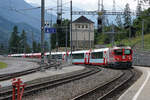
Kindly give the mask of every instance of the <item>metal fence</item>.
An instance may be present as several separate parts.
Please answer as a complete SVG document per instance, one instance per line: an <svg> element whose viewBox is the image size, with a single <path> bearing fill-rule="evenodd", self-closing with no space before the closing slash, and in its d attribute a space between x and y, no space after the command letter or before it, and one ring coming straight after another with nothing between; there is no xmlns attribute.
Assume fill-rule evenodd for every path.
<svg viewBox="0 0 150 100"><path fill-rule="evenodd" d="M142 66L149 66L150 68L150 52L138 51L134 51L133 58L133 65Z"/></svg>

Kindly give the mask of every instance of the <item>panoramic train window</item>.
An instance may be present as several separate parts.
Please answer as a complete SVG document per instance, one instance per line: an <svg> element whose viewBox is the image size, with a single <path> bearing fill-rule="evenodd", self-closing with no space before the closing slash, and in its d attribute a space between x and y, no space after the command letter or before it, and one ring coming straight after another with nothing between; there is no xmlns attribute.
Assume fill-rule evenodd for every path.
<svg viewBox="0 0 150 100"><path fill-rule="evenodd" d="M72 54L73 59L84 59L84 53L79 53L81 54Z"/></svg>
<svg viewBox="0 0 150 100"><path fill-rule="evenodd" d="M103 58L103 52L93 52L91 55L92 59L96 59Z"/></svg>
<svg viewBox="0 0 150 100"><path fill-rule="evenodd" d="M124 51L125 56L126 55L130 55L131 54L131 50L127 49Z"/></svg>
<svg viewBox="0 0 150 100"><path fill-rule="evenodd" d="M117 49L119 50L114 50L114 54L117 55L122 55L123 53L122 49Z"/></svg>
<svg viewBox="0 0 150 100"><path fill-rule="evenodd" d="M60 54L55 54L57 55L52 55L52 59L62 59L62 55Z"/></svg>

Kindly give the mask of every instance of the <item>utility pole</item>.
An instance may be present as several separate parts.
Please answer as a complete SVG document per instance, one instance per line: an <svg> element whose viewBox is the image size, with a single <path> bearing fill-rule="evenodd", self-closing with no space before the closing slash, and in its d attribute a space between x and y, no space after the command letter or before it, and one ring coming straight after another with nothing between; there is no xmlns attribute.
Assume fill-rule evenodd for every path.
<svg viewBox="0 0 150 100"><path fill-rule="evenodd" d="M43 70L44 58L44 34L45 30L44 32L45 24L45 17L44 19L45 15L44 17L45 13L45 0L41 0L41 72Z"/></svg>
<svg viewBox="0 0 150 100"><path fill-rule="evenodd" d="M144 50L144 20L142 20L142 50Z"/></svg>
<svg viewBox="0 0 150 100"><path fill-rule="evenodd" d="M61 30L62 18L62 0L57 0L57 21L56 30L57 28L56 33L56 47L58 52L59 43L59 39L58 41L59 38L59 35L57 34L61 34L62 28Z"/></svg>
<svg viewBox="0 0 150 100"><path fill-rule="evenodd" d="M114 46L114 42L115 34L114 28L114 24L112 24L112 34L113 32L112 36L113 34L112 41L112 46Z"/></svg>
<svg viewBox="0 0 150 100"><path fill-rule="evenodd" d="M137 5L136 12L136 16L139 16L142 10L141 4L141 0L137 0Z"/></svg>
<svg viewBox="0 0 150 100"><path fill-rule="evenodd" d="M88 28L89 32L89 49L91 49L91 39L90 35L91 27L89 22L89 30Z"/></svg>
<svg viewBox="0 0 150 100"><path fill-rule="evenodd" d="M32 29L32 54L33 52L33 48L34 38L34 34Z"/></svg>
<svg viewBox="0 0 150 100"><path fill-rule="evenodd" d="M51 57L51 33L49 33L49 65L50 67ZM51 16L50 27L52 27L52 14Z"/></svg>
<svg viewBox="0 0 150 100"><path fill-rule="evenodd" d="M97 25L98 23L97 28L98 32L101 33L103 32L103 28L104 16L103 14L104 12L103 0L101 0L101 3L100 0L98 0L98 21Z"/></svg>
<svg viewBox="0 0 150 100"><path fill-rule="evenodd" d="M70 2L70 32L71 42L70 40L71 44L70 42L71 50L71 64L72 62L72 0Z"/></svg>
<svg viewBox="0 0 150 100"><path fill-rule="evenodd" d="M99 12L101 8L99 7L101 7L100 0L98 0L98 10Z"/></svg>
<svg viewBox="0 0 150 100"><path fill-rule="evenodd" d="M131 25L130 23L129 30L129 42L131 39Z"/></svg>
<svg viewBox="0 0 150 100"><path fill-rule="evenodd" d="M115 0L113 0L113 9L111 10L116 11L116 4Z"/></svg>
<svg viewBox="0 0 150 100"><path fill-rule="evenodd" d="M68 41L67 43L68 37L68 26L66 24L66 60L65 58L66 62L68 61L67 58L68 60L67 53L67 45Z"/></svg>
<svg viewBox="0 0 150 100"><path fill-rule="evenodd" d="M77 44L78 46L77 42L77 38L78 40L77 35L77 25L75 25L76 37L76 42L73 43L76 44L75 50L77 50Z"/></svg>

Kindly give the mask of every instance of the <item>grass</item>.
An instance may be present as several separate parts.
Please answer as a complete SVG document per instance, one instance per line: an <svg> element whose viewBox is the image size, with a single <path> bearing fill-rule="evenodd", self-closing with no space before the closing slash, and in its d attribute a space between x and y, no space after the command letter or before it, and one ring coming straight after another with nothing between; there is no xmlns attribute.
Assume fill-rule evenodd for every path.
<svg viewBox="0 0 150 100"><path fill-rule="evenodd" d="M7 66L7 64L2 62L0 62L0 69L8 67Z"/></svg>
<svg viewBox="0 0 150 100"><path fill-rule="evenodd" d="M140 40L142 40L141 36L138 36L134 38L129 39L131 40L127 39L123 39L125 40L115 42L116 45L121 44L123 44L127 46L131 46L131 47L135 46L139 49L143 48L142 47L142 41ZM144 50L146 51L150 51L150 34L146 34L145 36L144 34ZM108 44L107 47L111 47L112 45L113 44Z"/></svg>

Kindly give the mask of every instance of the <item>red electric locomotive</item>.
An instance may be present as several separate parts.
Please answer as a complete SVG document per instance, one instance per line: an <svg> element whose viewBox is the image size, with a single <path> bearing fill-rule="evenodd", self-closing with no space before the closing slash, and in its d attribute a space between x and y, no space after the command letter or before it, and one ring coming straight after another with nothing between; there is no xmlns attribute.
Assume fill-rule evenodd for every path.
<svg viewBox="0 0 150 100"><path fill-rule="evenodd" d="M132 51L131 47L112 47L114 48L110 48L109 51L109 61L108 61L110 66L115 67L131 67L132 65Z"/></svg>

